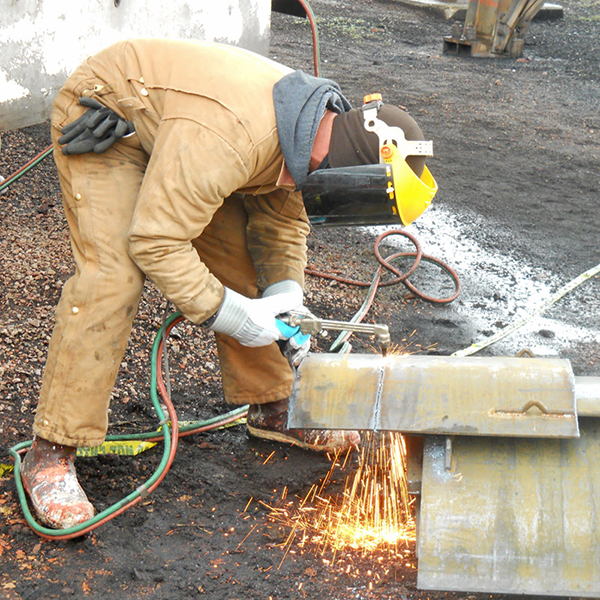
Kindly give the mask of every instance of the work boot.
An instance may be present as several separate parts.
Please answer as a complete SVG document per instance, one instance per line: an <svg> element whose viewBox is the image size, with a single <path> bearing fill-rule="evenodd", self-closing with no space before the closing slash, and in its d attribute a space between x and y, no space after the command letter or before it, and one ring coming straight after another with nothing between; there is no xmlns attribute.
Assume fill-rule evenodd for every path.
<svg viewBox="0 0 600 600"><path fill-rule="evenodd" d="M343 451L360 444L360 434L356 431L321 430L291 429L287 428L289 398L280 401L264 404L250 406L247 415L247 430L253 436L264 439L292 444L302 448L320 452L328 452Z"/></svg>
<svg viewBox="0 0 600 600"><path fill-rule="evenodd" d="M74 463L76 448L55 444L36 436L21 465L20 472L22 481L39 521L50 528L63 529L72 527L90 519L94 516L94 507L88 500L78 481Z"/></svg>

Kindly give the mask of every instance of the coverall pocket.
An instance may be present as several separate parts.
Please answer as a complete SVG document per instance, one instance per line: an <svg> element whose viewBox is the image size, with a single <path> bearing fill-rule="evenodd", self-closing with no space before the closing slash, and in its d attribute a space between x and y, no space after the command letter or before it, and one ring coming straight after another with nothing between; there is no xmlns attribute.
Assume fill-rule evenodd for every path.
<svg viewBox="0 0 600 600"><path fill-rule="evenodd" d="M60 130L62 127L75 120L87 109L79 104L79 97L81 97L83 90L89 89L93 89L94 81L97 81L95 77L88 77L76 83L71 88L71 79L69 79L65 85L60 91L54 102L52 111L51 122L52 126ZM75 73L72 77L74 79Z"/></svg>
<svg viewBox="0 0 600 600"><path fill-rule="evenodd" d="M304 204L302 198L301 192L290 192L284 202L280 212L281 216L289 217L295 219L302 219L305 214Z"/></svg>
<svg viewBox="0 0 600 600"><path fill-rule="evenodd" d="M54 104L52 115L52 125L60 129L69 123L80 117L87 109L78 102L80 97L96 98L99 102L112 108L105 97L112 93L114 89L112 85L103 83L95 77L87 77L76 83L70 90L68 84L62 89Z"/></svg>

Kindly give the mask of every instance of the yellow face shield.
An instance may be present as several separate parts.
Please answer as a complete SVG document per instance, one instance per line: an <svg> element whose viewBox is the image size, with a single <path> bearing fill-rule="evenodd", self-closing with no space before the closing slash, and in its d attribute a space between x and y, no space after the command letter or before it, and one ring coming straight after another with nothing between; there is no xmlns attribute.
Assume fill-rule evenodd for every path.
<svg viewBox="0 0 600 600"><path fill-rule="evenodd" d="M429 206L438 189L437 185L426 165L420 179L408 165L406 161L407 156L433 156L433 146L432 141L417 140L407 140L402 128L389 126L377 116L382 103L382 98L380 94L373 94L365 97L362 109L365 129L376 134L379 140L380 162L392 165L394 192L398 213L403 224L408 225L421 215Z"/></svg>
<svg viewBox="0 0 600 600"><path fill-rule="evenodd" d="M401 128L389 126L376 116L382 103L380 95L365 97L365 103L362 108L365 129L376 134L379 140L380 164L318 169L309 174L301 189L306 211L312 224L319 226L354 225L408 225L424 213L429 206L438 189L437 184L426 165L420 178L405 161L407 156L432 156L432 141L406 140L404 132Z"/></svg>
<svg viewBox="0 0 600 600"><path fill-rule="evenodd" d="M437 192L438 186L426 165L420 179L401 156L399 151L395 145L384 145L379 152L384 163L391 166L391 172L388 181L388 192L390 199L395 203L390 207L399 217L402 223L406 226L410 224L425 212Z"/></svg>
<svg viewBox="0 0 600 600"><path fill-rule="evenodd" d="M307 214L311 223L316 226L377 225L408 225L424 212L429 205L437 189L435 182L426 169L420 180L405 162L399 157L392 146L389 163L320 169L309 174L301 190Z"/></svg>

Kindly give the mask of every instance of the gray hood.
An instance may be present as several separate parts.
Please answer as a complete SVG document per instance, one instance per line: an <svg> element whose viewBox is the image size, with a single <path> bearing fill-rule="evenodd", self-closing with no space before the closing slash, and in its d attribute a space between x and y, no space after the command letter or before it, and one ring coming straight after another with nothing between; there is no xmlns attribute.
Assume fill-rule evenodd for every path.
<svg viewBox="0 0 600 600"><path fill-rule="evenodd" d="M275 84L273 92L274 105L280 145L289 171L296 185L297 189L301 188L308 174L310 158L317 131L327 108L337 113L349 111L352 107L343 95L337 83L331 80L310 76L301 71L296 71L285 76Z"/></svg>

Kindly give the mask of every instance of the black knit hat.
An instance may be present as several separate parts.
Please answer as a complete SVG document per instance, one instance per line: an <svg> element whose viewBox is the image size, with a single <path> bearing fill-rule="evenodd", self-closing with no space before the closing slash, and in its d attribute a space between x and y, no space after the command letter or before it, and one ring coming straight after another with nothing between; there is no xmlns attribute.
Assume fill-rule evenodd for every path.
<svg viewBox="0 0 600 600"><path fill-rule="evenodd" d="M379 163L379 137L373 132L369 132L365 129L362 109L356 108L344 113L338 114L333 121L333 125L328 157L329 165L333 167L353 166ZM407 140L425 140L420 128L408 112L398 107L383 104L378 112L378 118L383 121L389 126L399 127L403 130ZM425 156L408 156L405 161L420 178L425 164Z"/></svg>

